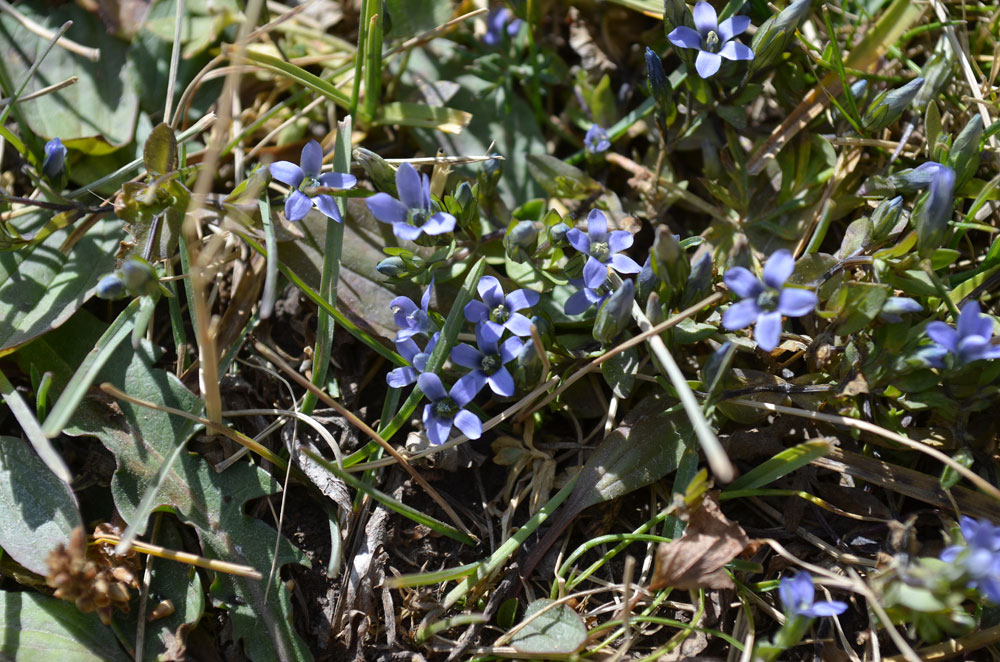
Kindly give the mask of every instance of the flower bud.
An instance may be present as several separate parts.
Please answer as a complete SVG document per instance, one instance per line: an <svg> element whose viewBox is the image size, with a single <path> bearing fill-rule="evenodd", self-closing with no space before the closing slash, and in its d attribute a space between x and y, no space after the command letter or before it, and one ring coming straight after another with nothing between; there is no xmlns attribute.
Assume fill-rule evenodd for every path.
<svg viewBox="0 0 1000 662"><path fill-rule="evenodd" d="M379 262L376 266L376 270L383 275L390 278L401 278L408 274L408 269L406 263L398 256L391 256Z"/></svg>
<svg viewBox="0 0 1000 662"><path fill-rule="evenodd" d="M955 187L960 188L972 178L979 166L981 150L980 141L984 132L982 119L980 115L976 114L969 121L955 140L948 155L947 165L955 171L956 180Z"/></svg>
<svg viewBox="0 0 1000 662"><path fill-rule="evenodd" d="M671 299L683 291L690 273L690 264L684 251L680 245L678 236L673 234L666 226L657 226L656 234L651 252L653 259L652 267L658 278L665 284L669 291Z"/></svg>
<svg viewBox="0 0 1000 662"><path fill-rule="evenodd" d="M44 156L41 167L43 174L51 180L55 180L63 174L65 165L65 160L67 153L67 148L63 145L58 137L56 137L47 142L44 147Z"/></svg>
<svg viewBox="0 0 1000 662"><path fill-rule="evenodd" d="M646 301L659 287L661 282L652 268L652 258L651 256L646 259L637 278L637 299L639 302Z"/></svg>
<svg viewBox="0 0 1000 662"><path fill-rule="evenodd" d="M650 92L658 108L658 119L662 120L665 127L671 125L676 117L677 109L673 99L673 90L659 56L650 48L646 46L645 55L647 67L647 78Z"/></svg>
<svg viewBox="0 0 1000 662"><path fill-rule="evenodd" d="M110 300L114 300L122 298L126 295L126 287L120 276L117 272L104 276L99 282L96 289L96 296L102 299Z"/></svg>
<svg viewBox="0 0 1000 662"><path fill-rule="evenodd" d="M915 170L923 170L932 174L928 192L918 200L911 214L911 218L917 233L918 254L922 257L930 257L936 249L942 246L948 233L948 223L952 215L955 178L955 172L949 167L935 163L926 163Z"/></svg>
<svg viewBox="0 0 1000 662"><path fill-rule="evenodd" d="M875 242L887 238L898 222L902 212L902 204L903 200L900 195L894 198L883 200L876 208L872 214L871 221L873 232L872 238Z"/></svg>
<svg viewBox="0 0 1000 662"><path fill-rule="evenodd" d="M560 222L548 228L548 234L550 243L556 247L564 247L568 245L567 234L571 228L564 222Z"/></svg>
<svg viewBox="0 0 1000 662"><path fill-rule="evenodd" d="M718 149L712 141L706 138L701 141L701 150L704 176L709 180L714 181L718 181L722 179L724 172Z"/></svg>
<svg viewBox="0 0 1000 662"><path fill-rule="evenodd" d="M711 251L707 246L703 245L696 253L692 261L691 271L686 284L682 305L688 305L702 298L711 289L713 280L713 263Z"/></svg>
<svg viewBox="0 0 1000 662"><path fill-rule="evenodd" d="M158 277L153 267L147 260L135 255L131 255L122 263L120 271L122 280L127 290L135 296L146 295L151 295L159 290L159 282Z"/></svg>
<svg viewBox="0 0 1000 662"><path fill-rule="evenodd" d="M458 186L454 194L454 198L463 209L470 205L475 200L475 196L473 192L472 188L468 182L463 181Z"/></svg>
<svg viewBox="0 0 1000 662"><path fill-rule="evenodd" d="M379 155L363 147L356 147L353 151L354 160L358 162L366 172L378 191L387 193L391 196L398 197L395 181L395 170Z"/></svg>
<svg viewBox="0 0 1000 662"><path fill-rule="evenodd" d="M726 377L729 373L735 353L735 347L732 343L727 341L718 348L708 359L702 368L701 373L702 388L707 392L707 402L713 402L722 390Z"/></svg>
<svg viewBox="0 0 1000 662"><path fill-rule="evenodd" d="M516 355L512 371L515 382L522 388L529 388L537 384L542 376L543 365L534 343L530 339L522 345Z"/></svg>
<svg viewBox="0 0 1000 662"><path fill-rule="evenodd" d="M795 0L783 10L765 21L758 29L751 43L751 49L754 53L754 57L748 65L748 75L750 76L774 64L788 48L794 36L795 31L808 14L811 7L811 0Z"/></svg>
<svg viewBox="0 0 1000 662"><path fill-rule="evenodd" d="M613 293L608 298L603 304L596 315L593 333L593 337L605 345L609 344L631 324L631 315L635 292L634 283L630 280L625 280L622 285Z"/></svg>
<svg viewBox="0 0 1000 662"><path fill-rule="evenodd" d="M921 74L925 82L913 99L912 106L915 111L922 114L930 102L935 99L942 90L952 79L953 63L945 52L935 52L926 62Z"/></svg>
<svg viewBox="0 0 1000 662"><path fill-rule="evenodd" d="M505 235L503 241L507 257L516 263L524 263L530 259L535 249L538 236L538 229L535 223L531 221L518 221Z"/></svg>
<svg viewBox="0 0 1000 662"><path fill-rule="evenodd" d="M922 77L918 77L898 89L887 89L878 94L862 116L862 127L868 132L877 132L887 127L898 119L925 82Z"/></svg>

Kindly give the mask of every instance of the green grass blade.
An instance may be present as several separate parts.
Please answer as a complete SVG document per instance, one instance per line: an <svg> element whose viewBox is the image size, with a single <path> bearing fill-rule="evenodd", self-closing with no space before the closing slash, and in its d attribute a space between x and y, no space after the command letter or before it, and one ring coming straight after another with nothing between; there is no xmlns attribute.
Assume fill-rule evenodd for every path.
<svg viewBox="0 0 1000 662"><path fill-rule="evenodd" d="M0 394L11 411L39 457L52 472L61 480L67 484L71 482L72 476L67 466L44 433L34 413L6 377L0 370Z"/></svg>
<svg viewBox="0 0 1000 662"><path fill-rule="evenodd" d="M351 100L347 95L340 91L332 84L313 74L297 66L278 58L251 50L246 50L243 55L245 59L259 66L276 74L281 75L304 87L324 96L339 106L346 109L350 107Z"/></svg>
<svg viewBox="0 0 1000 662"><path fill-rule="evenodd" d="M374 14L369 20L364 56L365 66L365 92L363 116L369 120L374 117L381 97L382 67L383 23L381 14Z"/></svg>
<svg viewBox="0 0 1000 662"><path fill-rule="evenodd" d="M808 464L815 459L826 455L831 449L830 442L823 440L812 440L785 450L759 465L730 484L724 491L727 492L760 488Z"/></svg>

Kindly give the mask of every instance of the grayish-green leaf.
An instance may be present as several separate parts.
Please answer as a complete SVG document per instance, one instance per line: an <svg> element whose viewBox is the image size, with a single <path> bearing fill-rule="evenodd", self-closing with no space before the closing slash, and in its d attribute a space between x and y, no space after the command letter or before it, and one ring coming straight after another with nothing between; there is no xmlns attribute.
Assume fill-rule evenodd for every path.
<svg viewBox="0 0 1000 662"><path fill-rule="evenodd" d="M525 621L531 620L511 638L510 645L520 653L529 654L542 654L567 655L577 652L587 640L587 630L579 615L565 603L556 605L537 616L534 616L553 603L551 599L539 599L528 605L525 614Z"/></svg>

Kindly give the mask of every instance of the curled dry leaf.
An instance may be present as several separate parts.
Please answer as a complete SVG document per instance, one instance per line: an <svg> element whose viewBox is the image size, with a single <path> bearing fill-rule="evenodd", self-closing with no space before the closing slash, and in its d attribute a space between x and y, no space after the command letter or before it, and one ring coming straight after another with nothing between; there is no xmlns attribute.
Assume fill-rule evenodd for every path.
<svg viewBox="0 0 1000 662"><path fill-rule="evenodd" d="M713 589L730 588L734 585L722 567L741 553L751 542L739 525L727 519L720 510L716 491L707 495L698 509L691 514L688 527L680 538L669 543L661 543L657 549L654 574L648 590L657 590L668 586L681 589L709 588Z"/></svg>

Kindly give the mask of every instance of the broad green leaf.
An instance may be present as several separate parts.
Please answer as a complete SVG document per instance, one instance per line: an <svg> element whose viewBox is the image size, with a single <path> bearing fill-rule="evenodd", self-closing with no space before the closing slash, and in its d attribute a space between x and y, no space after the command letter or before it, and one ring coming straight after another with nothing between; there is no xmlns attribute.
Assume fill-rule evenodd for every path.
<svg viewBox="0 0 1000 662"><path fill-rule="evenodd" d="M598 193L602 190L601 185L581 170L565 163L562 159L546 154L530 154L525 157L531 167L531 174L539 184L552 197L581 198Z"/></svg>
<svg viewBox="0 0 1000 662"><path fill-rule="evenodd" d="M75 496L68 486L56 477L32 451L30 445L21 439L4 436L0 438L0 547L15 560L29 570L43 576L48 572L46 561L49 552L61 543L67 543L73 529L82 524Z"/></svg>
<svg viewBox="0 0 1000 662"><path fill-rule="evenodd" d="M865 328L879 314L885 301L889 295L889 289L886 285L878 283L852 282L846 287L846 299L841 311L841 323L836 330L836 335L848 335Z"/></svg>
<svg viewBox="0 0 1000 662"><path fill-rule="evenodd" d="M617 354L610 359L601 364L601 371L605 380L612 389L615 396L622 399L630 396L634 388L639 364L639 357L637 349L633 347Z"/></svg>
<svg viewBox="0 0 1000 662"><path fill-rule="evenodd" d="M114 268L114 253L123 235L118 220L107 218L96 223L71 249L68 255L59 249L73 228L56 231L39 245L27 247L19 251L0 253L0 357L7 354L19 346L63 323L92 295L100 278ZM34 226L19 229L32 230L44 221L39 215L34 215Z"/></svg>
<svg viewBox="0 0 1000 662"><path fill-rule="evenodd" d="M386 25L392 24L388 36L409 38L443 24L453 17L453 3L449 0L385 0L383 6L388 10L389 20Z"/></svg>
<svg viewBox="0 0 1000 662"><path fill-rule="evenodd" d="M160 123L155 127L145 143L143 155L144 166L148 174L157 177L176 169L177 165L177 141L173 131L167 123Z"/></svg>
<svg viewBox="0 0 1000 662"><path fill-rule="evenodd" d="M132 658L121 649L112 630L102 624L96 613L83 614L74 604L59 599L46 597L32 592L0 592L0 647L0 659L22 662L129 662Z"/></svg>
<svg viewBox="0 0 1000 662"><path fill-rule="evenodd" d="M468 112L447 107L403 102L391 102L380 106L379 112L375 120L375 124L387 124L435 129L442 132L452 134L460 134L472 119L473 115Z"/></svg>
<svg viewBox="0 0 1000 662"><path fill-rule="evenodd" d="M30 18L50 29L57 28L67 20L73 20L73 25L65 35L78 43L100 47L100 61L91 62L62 48L54 48L48 55L43 65L25 89L25 93L30 93L73 76L79 77L77 83L38 98L20 107L27 123L35 133L46 138L59 137L70 148L87 151L92 154L107 153L132 141L138 115L139 101L133 85L134 69L126 59L127 43L109 37L97 14L71 4L42 9L39 5L22 3L18 8ZM10 76L16 81L22 80L31 64L48 42L30 32L5 13L0 19L0 40L7 44L17 46L5 49L5 62ZM98 141L76 140L97 137Z"/></svg>
<svg viewBox="0 0 1000 662"><path fill-rule="evenodd" d="M587 630L579 615L567 604L560 604L550 607L554 601L547 599L538 599L527 606L524 621L531 621L511 637L510 645L520 653L527 654L537 654L567 655L577 652L587 641ZM545 607L549 607L544 613L539 614Z"/></svg>

